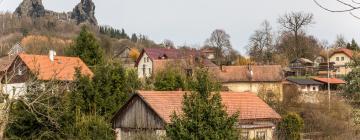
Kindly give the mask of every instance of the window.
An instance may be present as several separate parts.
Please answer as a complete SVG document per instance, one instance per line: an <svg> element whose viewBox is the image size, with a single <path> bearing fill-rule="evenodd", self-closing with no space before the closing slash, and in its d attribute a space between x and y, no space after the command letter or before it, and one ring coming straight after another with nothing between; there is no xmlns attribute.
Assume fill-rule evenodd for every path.
<svg viewBox="0 0 360 140"><path fill-rule="evenodd" d="M344 61L344 57L341 57L341 61Z"/></svg>
<svg viewBox="0 0 360 140"><path fill-rule="evenodd" d="M256 134L256 139L261 140L265 140L266 136L266 131L257 131Z"/></svg>
<svg viewBox="0 0 360 140"><path fill-rule="evenodd" d="M21 76L22 74L23 76L23 72L21 68L19 68L17 72L17 75Z"/></svg>
<svg viewBox="0 0 360 140"><path fill-rule="evenodd" d="M241 131L240 136L241 139L244 140L248 140L249 136L249 132L243 131Z"/></svg>
<svg viewBox="0 0 360 140"><path fill-rule="evenodd" d="M145 73L146 67L146 65L143 65L143 75L146 76L146 71Z"/></svg>
<svg viewBox="0 0 360 140"><path fill-rule="evenodd" d="M153 73L151 72L151 68L147 69L149 70L149 74Z"/></svg>
<svg viewBox="0 0 360 140"><path fill-rule="evenodd" d="M339 57L336 57L336 61L339 61Z"/></svg>
<svg viewBox="0 0 360 140"><path fill-rule="evenodd" d="M313 87L313 91L316 91L316 87L314 85Z"/></svg>
<svg viewBox="0 0 360 140"><path fill-rule="evenodd" d="M145 56L144 59L144 63L146 63L147 58Z"/></svg>

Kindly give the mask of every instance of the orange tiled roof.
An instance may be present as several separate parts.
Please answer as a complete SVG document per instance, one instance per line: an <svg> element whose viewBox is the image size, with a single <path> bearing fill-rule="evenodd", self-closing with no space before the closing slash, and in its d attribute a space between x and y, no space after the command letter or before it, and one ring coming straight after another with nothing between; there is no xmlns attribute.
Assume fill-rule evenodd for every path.
<svg viewBox="0 0 360 140"><path fill-rule="evenodd" d="M276 120L281 119L281 116L277 113L262 100L253 93L247 92L240 93L230 92L221 92L222 101L226 108L227 113L231 115L239 111L239 121L244 120L254 120L258 119L263 120ZM172 115L174 111L181 115L182 111L182 101L185 91L138 91L138 95L163 119L167 123L169 123Z"/></svg>
<svg viewBox="0 0 360 140"><path fill-rule="evenodd" d="M351 59L353 56L353 51L349 49L344 48L340 48L340 49L335 50L332 54L331 56L337 53L343 53L350 57Z"/></svg>
<svg viewBox="0 0 360 140"><path fill-rule="evenodd" d="M251 68L253 73L251 78L247 64L243 66L223 66L223 70L213 70L221 82L247 82L251 81L264 82L280 82L284 79L282 69L280 65L252 65Z"/></svg>
<svg viewBox="0 0 360 140"><path fill-rule="evenodd" d="M344 80L335 78L327 78L313 77L314 80L324 83L337 84L345 84L346 82Z"/></svg>
<svg viewBox="0 0 360 140"><path fill-rule="evenodd" d="M32 72L38 74L37 76L39 80L50 80L54 79L64 81L71 81L75 79L75 72L76 68L80 67L81 69L81 74L89 76L93 76L92 72L81 59L77 57L73 57L55 56L55 58L53 62L50 61L49 56L45 55L35 55L23 54L19 54L18 56L26 65L31 71Z"/></svg>

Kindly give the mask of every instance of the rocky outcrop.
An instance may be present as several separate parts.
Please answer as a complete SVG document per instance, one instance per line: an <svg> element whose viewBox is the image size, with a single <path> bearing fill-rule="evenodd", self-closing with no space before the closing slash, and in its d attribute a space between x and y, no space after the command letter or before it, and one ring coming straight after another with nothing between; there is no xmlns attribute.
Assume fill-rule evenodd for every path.
<svg viewBox="0 0 360 140"><path fill-rule="evenodd" d="M42 3L42 0L23 0L23 1L15 11L15 14L19 16L27 16L35 18L36 17L40 17L45 16L45 13L46 11Z"/></svg>
<svg viewBox="0 0 360 140"><path fill-rule="evenodd" d="M59 13L45 9L42 3L42 0L23 0L23 1L17 8L14 13L16 15L22 17L26 16L34 18L43 17L48 16L56 18L60 20L67 20L76 22L78 24L84 23L88 23L93 25L97 25L97 21L95 17L95 5L92 0L81 0L81 2L74 8L72 12L63 13Z"/></svg>
<svg viewBox="0 0 360 140"><path fill-rule="evenodd" d="M88 23L97 25L97 21L95 17L95 4L91 1L93 0L81 0L81 2L74 8L72 13L71 18L74 19L79 23L88 22Z"/></svg>

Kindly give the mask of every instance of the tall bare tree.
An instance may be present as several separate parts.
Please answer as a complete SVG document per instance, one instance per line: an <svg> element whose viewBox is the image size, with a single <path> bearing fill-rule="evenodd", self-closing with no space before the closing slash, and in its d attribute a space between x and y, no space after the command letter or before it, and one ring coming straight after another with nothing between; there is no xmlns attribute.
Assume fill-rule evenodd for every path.
<svg viewBox="0 0 360 140"><path fill-rule="evenodd" d="M294 36L294 46L292 46L294 52L297 52L297 48L300 48L301 46L299 38L299 34L301 34L304 30L305 27L309 25L314 24L313 18L313 14L309 13L296 12L292 12L284 15L278 19L278 23L283 27L285 31L292 33ZM296 58L297 57L301 57L299 54L301 53L295 53Z"/></svg>
<svg viewBox="0 0 360 140"><path fill-rule="evenodd" d="M225 57L224 56L230 52L228 51L232 49L232 46L230 42L230 35L227 34L224 30L220 29L217 29L213 31L209 39L206 41L208 46L216 48L216 62L222 69L222 65Z"/></svg>
<svg viewBox="0 0 360 140"><path fill-rule="evenodd" d="M255 31L255 33L251 36L249 40L249 44L247 46L249 56L250 54L251 59L258 63L269 63L271 60L271 54L273 53L274 49L273 37L272 28L270 24L266 19L261 25L261 28Z"/></svg>

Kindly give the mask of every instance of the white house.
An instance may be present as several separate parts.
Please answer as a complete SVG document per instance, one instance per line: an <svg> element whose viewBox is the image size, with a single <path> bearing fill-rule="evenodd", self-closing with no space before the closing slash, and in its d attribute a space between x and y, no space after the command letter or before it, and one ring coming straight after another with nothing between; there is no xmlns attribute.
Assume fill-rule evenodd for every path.
<svg viewBox="0 0 360 140"><path fill-rule="evenodd" d="M351 62L353 57L353 51L345 48L340 48L342 49L338 49L333 52L330 57L330 62L333 62L336 69L336 75L345 75L351 72L351 68L346 65Z"/></svg>
<svg viewBox="0 0 360 140"><path fill-rule="evenodd" d="M202 58L201 53L200 51L194 50L193 49L189 50L182 49L166 48L144 48L140 54L140 55L135 64L135 67L137 67L138 75L139 78L144 78L153 76L156 73L166 68L168 63L181 66L186 65L187 68L183 68L186 69L190 67L195 66L197 66L194 64L200 64L206 67L218 67L209 60L205 58Z"/></svg>

